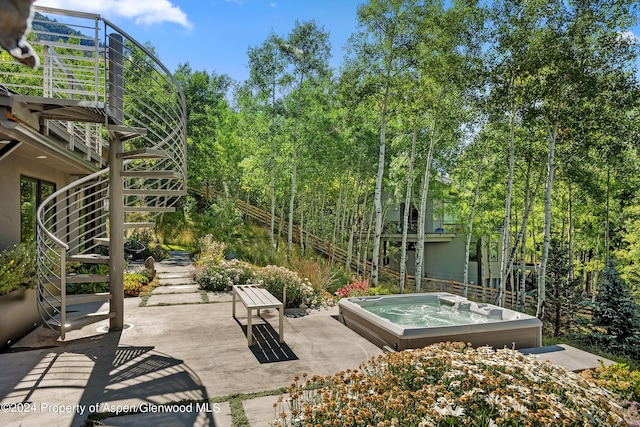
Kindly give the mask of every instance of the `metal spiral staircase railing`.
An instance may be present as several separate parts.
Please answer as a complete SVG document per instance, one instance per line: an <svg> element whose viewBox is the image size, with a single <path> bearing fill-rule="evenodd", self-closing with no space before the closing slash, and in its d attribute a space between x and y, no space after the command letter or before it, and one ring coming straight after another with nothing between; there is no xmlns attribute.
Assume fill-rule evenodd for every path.
<svg viewBox="0 0 640 427"><path fill-rule="evenodd" d="M46 325L57 331L63 340L67 332L109 318L111 330L123 329L123 304L124 236L128 228L153 227L156 215L173 210L180 197L186 194L186 109L183 95L175 78L150 51L113 24L98 15L36 7L36 15L29 41L41 57L42 66L36 72L17 67L15 74L3 73L4 83L21 101L40 105L41 117L46 120L40 131L73 143L86 145L87 159L108 167L74 181L45 199L37 211L37 269L39 310ZM109 293L68 295L68 284L109 282ZM71 34L54 33L39 13L54 17L56 22L76 30ZM70 265L104 265L91 274L71 274Z"/></svg>

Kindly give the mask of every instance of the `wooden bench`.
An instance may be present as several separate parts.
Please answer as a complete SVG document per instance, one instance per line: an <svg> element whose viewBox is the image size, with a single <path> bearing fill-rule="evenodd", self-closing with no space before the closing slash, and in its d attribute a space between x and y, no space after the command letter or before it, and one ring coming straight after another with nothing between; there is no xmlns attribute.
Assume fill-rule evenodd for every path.
<svg viewBox="0 0 640 427"><path fill-rule="evenodd" d="M233 286L232 297L232 314L235 319L236 315L236 298L237 296L247 309L248 318L247 325L247 337L249 346L253 345L252 330L252 311L257 309L257 315L260 316L260 309L275 308L279 310L279 342L283 343L283 328L284 304L269 292L259 285L251 284L247 285L237 285Z"/></svg>

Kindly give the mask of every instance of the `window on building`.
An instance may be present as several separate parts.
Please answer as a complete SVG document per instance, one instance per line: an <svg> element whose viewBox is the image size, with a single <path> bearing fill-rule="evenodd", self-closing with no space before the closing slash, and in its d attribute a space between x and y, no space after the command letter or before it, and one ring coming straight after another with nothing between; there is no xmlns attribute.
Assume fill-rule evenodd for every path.
<svg viewBox="0 0 640 427"><path fill-rule="evenodd" d="M443 219L444 225L454 225L459 223L458 219L456 216L456 207L453 203L449 202L443 202Z"/></svg>
<svg viewBox="0 0 640 427"><path fill-rule="evenodd" d="M36 221L36 210L42 201L55 191L55 184L48 182L27 177L22 176L20 181L21 213L21 241L24 242L35 239Z"/></svg>

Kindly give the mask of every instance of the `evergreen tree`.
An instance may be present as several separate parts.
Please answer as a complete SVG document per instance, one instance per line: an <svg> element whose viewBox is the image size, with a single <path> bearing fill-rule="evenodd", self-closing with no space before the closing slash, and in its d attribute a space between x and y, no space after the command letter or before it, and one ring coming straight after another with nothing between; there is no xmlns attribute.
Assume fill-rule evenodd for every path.
<svg viewBox="0 0 640 427"><path fill-rule="evenodd" d="M553 336L560 336L563 330L568 330L571 326L578 307L579 299L579 294L577 291L577 280L570 280L570 269L569 248L558 239L554 237L551 242L547 272L547 295L545 315L543 319L546 327L550 328Z"/></svg>
<svg viewBox="0 0 640 427"><path fill-rule="evenodd" d="M626 283L620 276L613 262L609 260L602 274L593 310L593 326L599 329L591 335L596 341L607 346L608 350L618 353L637 355L640 351L640 321L638 317L640 313L638 305L634 300L630 290Z"/></svg>

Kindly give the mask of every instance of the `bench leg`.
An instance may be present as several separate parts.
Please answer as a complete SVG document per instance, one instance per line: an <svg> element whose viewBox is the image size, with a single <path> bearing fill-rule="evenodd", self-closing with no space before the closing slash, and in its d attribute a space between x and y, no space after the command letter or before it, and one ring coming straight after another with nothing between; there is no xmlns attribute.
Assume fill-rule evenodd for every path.
<svg viewBox="0 0 640 427"><path fill-rule="evenodd" d="M280 306L279 311L279 343L283 343L284 342L283 337L283 328L284 306Z"/></svg>
<svg viewBox="0 0 640 427"><path fill-rule="evenodd" d="M234 319L236 316L236 292L235 286L232 290L232 315Z"/></svg>
<svg viewBox="0 0 640 427"><path fill-rule="evenodd" d="M253 344L252 333L252 314L251 309L247 309L248 313L247 332L248 346L250 346Z"/></svg>

